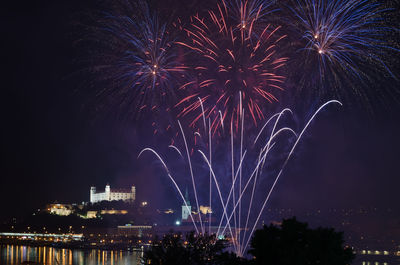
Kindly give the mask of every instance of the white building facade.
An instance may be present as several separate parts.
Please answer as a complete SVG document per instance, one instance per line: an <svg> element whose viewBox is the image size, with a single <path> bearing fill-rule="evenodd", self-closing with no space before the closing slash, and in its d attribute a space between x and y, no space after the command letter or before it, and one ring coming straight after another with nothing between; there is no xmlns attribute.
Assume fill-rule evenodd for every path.
<svg viewBox="0 0 400 265"><path fill-rule="evenodd" d="M189 203L186 207L186 205L182 205L182 214L181 219L184 220L188 220L189 216L190 218L191 212L191 207Z"/></svg>
<svg viewBox="0 0 400 265"><path fill-rule="evenodd" d="M47 206L47 209L49 213L62 216L67 216L71 214L73 212L72 205L68 204L51 204Z"/></svg>
<svg viewBox="0 0 400 265"><path fill-rule="evenodd" d="M129 201L133 202L136 198L136 191L135 186L132 186L131 189L112 189L111 190L110 185L106 184L104 192L97 192L96 187L91 186L90 191L90 202L93 203L104 201L113 201L118 200Z"/></svg>
<svg viewBox="0 0 400 265"><path fill-rule="evenodd" d="M188 191L186 187L185 198L186 204L182 205L182 218L181 216L182 221L188 220L189 216L190 218L191 212L191 207L188 195Z"/></svg>

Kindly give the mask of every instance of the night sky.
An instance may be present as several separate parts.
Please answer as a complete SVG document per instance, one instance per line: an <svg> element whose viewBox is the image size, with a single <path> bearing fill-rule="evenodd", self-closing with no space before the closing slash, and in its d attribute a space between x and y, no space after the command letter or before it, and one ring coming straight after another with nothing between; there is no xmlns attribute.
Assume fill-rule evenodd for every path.
<svg viewBox="0 0 400 265"><path fill-rule="evenodd" d="M2 84L1 125L1 135L3 156L1 169L0 201L1 217L20 216L51 202L80 202L89 200L89 187L94 184L101 190L107 183L121 187L136 184L139 198L152 201L157 204L166 197L172 188L151 162L137 159L138 152L148 145L154 145L151 127L148 134L138 120L122 124L111 117L87 111L88 95L82 92L86 79L79 72L82 52L75 44L77 39L82 38L82 32L77 25L85 12L90 12L98 7L98 2L82 3L83 1L70 0L66 1L39 1L17 2L7 6L1 17ZM365 206L388 207L400 210L399 199L400 177L399 173L400 127L400 105L396 99L400 86L398 81L382 77L377 89L384 88L393 92L375 105L373 113L356 104L349 102L345 108L334 107L324 112L312 126L301 143L276 189L271 200L271 206L304 209L336 207L348 208ZM178 1L170 1L165 6L181 6ZM393 70L400 77L399 68Z"/></svg>

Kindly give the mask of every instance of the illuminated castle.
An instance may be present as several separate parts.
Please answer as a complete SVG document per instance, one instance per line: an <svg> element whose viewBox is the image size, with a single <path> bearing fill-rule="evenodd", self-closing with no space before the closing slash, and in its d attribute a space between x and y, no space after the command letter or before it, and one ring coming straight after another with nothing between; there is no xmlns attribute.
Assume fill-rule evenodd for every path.
<svg viewBox="0 0 400 265"><path fill-rule="evenodd" d="M136 195L136 191L135 186L132 186L131 189L111 189L109 184L108 183L105 187L105 191L103 192L98 192L96 191L96 187L92 186L90 189L90 202L93 203L104 201L112 201L116 200L131 201L131 202L135 201Z"/></svg>

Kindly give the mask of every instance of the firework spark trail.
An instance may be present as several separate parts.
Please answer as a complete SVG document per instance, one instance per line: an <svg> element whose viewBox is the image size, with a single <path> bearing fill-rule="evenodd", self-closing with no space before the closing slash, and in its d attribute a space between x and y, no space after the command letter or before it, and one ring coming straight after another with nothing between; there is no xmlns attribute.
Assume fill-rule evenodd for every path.
<svg viewBox="0 0 400 265"><path fill-rule="evenodd" d="M262 152L266 152L266 150L268 150L271 143L271 140L274 138L273 135L281 118L285 113L286 112L290 112L288 113L293 114L291 110L286 108L279 113L278 114L273 127L270 134L269 139L270 139L265 146L261 151ZM295 131L290 128L286 127L285 127L278 130L277 135L280 131L285 130L289 130L296 138L297 136L297 135ZM265 128L265 126L263 126L254 142L254 144L256 143L259 138L259 137ZM266 161L266 156L263 157L263 162L261 167L261 171L262 170Z"/></svg>
<svg viewBox="0 0 400 265"><path fill-rule="evenodd" d="M246 156L247 150L245 150L238 166L238 168L236 172L232 178L232 185L229 192L226 204L222 205L223 209L226 211L228 204L230 200L231 196L233 197L235 193L235 184L238 177L238 175L242 166L242 164ZM219 234L220 229L223 221L224 216L221 216L221 217L218 228L217 234ZM239 227L236 225L235 223L235 227ZM226 215L225 217L227 218ZM236 214L235 212L234 214ZM234 204L235 206L235 203Z"/></svg>
<svg viewBox="0 0 400 265"><path fill-rule="evenodd" d="M230 126L231 140L231 161L232 179L232 186L229 194L228 197L227 203L229 202L230 196L233 190L234 191L235 190L235 186L236 178L235 172L234 153L234 149L233 130L233 125L231 122ZM237 227L236 216L236 212L234 212L234 227ZM218 227L217 235L219 233L219 229L222 223L223 219L222 216ZM235 196L235 192L233 192L233 197L232 201L234 205L236 201ZM235 229L235 238L237 238L237 232ZM240 165L241 163L243 161L240 161Z"/></svg>
<svg viewBox="0 0 400 265"><path fill-rule="evenodd" d="M246 222L244 227L246 228L248 227L250 215L253 203L253 199L254 197L257 180L257 176L261 175L261 170L257 170L254 180L252 189L251 196L248 208ZM243 245L246 237L247 229L244 229L244 233L243 236L242 241L239 245ZM266 150L267 153L272 149L275 144L274 142L271 146L272 147L268 147L267 152ZM262 159L261 155L262 153L260 152L258 159L258 163Z"/></svg>
<svg viewBox="0 0 400 265"><path fill-rule="evenodd" d="M212 175L210 170L209 179L210 179L209 184L209 205L210 209L209 218L209 234L211 234L211 220L212 198ZM211 149L212 143L211 144L212 139L211 134L211 130L209 130L209 135L208 133L209 141L209 156L211 166L212 164L212 147ZM210 119L209 121L209 128L211 128Z"/></svg>
<svg viewBox="0 0 400 265"><path fill-rule="evenodd" d="M190 209L189 208L183 195L179 187L174 179L170 173L170 172L167 166L164 161L158 153L153 149L149 148L145 148L139 153L138 158L145 152L148 151L153 153L159 160L162 164L167 173L168 176L173 183L179 194L185 205L186 209ZM194 227L197 233L199 233L199 231L195 222L192 215L191 211L189 211L190 213L190 217Z"/></svg>
<svg viewBox="0 0 400 265"><path fill-rule="evenodd" d="M256 143L260 137L262 133L266 127L269 123L270 122L277 116L280 116L284 114L284 112L289 111L292 115L292 111L290 109L286 108L282 110L282 111L275 114L270 117L260 130L255 139L253 144L257 144Z"/></svg>
<svg viewBox="0 0 400 265"><path fill-rule="evenodd" d="M240 107L241 111L240 115L241 125L240 146L240 158L242 161L243 153L243 137L244 119L244 111L242 105L242 97L240 93ZM240 167L239 184L239 195L242 191L242 167ZM238 224L240 228L241 226L241 202L240 200L239 207L239 212L238 216L239 221ZM240 242L241 235L239 232L238 237L238 242Z"/></svg>
<svg viewBox="0 0 400 265"><path fill-rule="evenodd" d="M169 148L171 148L178 152L179 155L183 158L182 154L179 149L175 146L173 145L169 145Z"/></svg>
<svg viewBox="0 0 400 265"><path fill-rule="evenodd" d="M199 150L197 151L200 153L204 160L208 165L212 174L218 193L220 201L222 206L226 205L225 204L223 200L220 188L218 183L219 183L209 161L203 151ZM227 226L230 232L232 238L234 238L232 232L230 223L227 223ZM226 208L224 208L223 215L225 215L226 218L228 218L226 210ZM233 241L234 245L236 245L236 243L237 242Z"/></svg>

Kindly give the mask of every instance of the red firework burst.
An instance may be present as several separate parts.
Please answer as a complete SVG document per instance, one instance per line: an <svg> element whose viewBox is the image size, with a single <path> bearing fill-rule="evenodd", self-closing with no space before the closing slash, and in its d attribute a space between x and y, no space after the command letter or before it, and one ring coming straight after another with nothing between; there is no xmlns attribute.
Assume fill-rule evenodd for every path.
<svg viewBox="0 0 400 265"><path fill-rule="evenodd" d="M243 109L246 115L250 115L255 125L264 118L263 111L266 103L271 103L278 100L272 93L277 90L281 90L285 78L280 72L286 61L287 57L281 57L278 52L278 44L286 35L278 36L279 27L274 27L260 19L259 14L262 7L244 1L236 6L239 10L235 10L235 6L229 9L224 1L215 11L209 11L203 18L198 15L192 17L189 25L183 28L188 38L184 41L176 43L190 50L191 57L188 61L194 73L194 78L180 87L188 90L192 93L180 101L176 106L182 108L178 117L192 115L191 126L195 126L204 114L206 118L210 118L214 134L220 125L231 124L237 129L239 122L240 113ZM201 108L205 111L197 111ZM196 112L197 115L190 114Z"/></svg>

